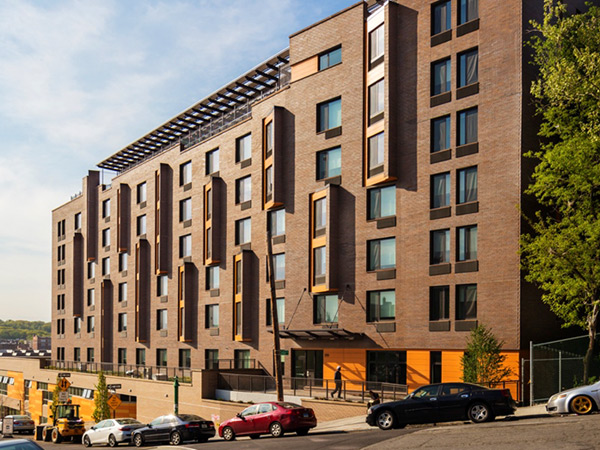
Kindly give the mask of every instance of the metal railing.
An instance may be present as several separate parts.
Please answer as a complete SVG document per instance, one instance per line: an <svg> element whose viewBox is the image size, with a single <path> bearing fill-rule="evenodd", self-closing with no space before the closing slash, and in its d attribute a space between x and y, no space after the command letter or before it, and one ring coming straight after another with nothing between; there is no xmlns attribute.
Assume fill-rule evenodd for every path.
<svg viewBox="0 0 600 450"><path fill-rule="evenodd" d="M205 369L210 370L220 370L243 369L265 369L257 360L253 359L217 359L219 360L211 359L205 359Z"/></svg>
<svg viewBox="0 0 600 450"><path fill-rule="evenodd" d="M369 390L377 393L381 401L390 401L404 398L408 392L407 385L368 381L350 380L342 380L341 397L347 400L352 400L364 402L370 398ZM218 380L218 389L238 391L269 393L276 393L275 377L267 376L224 373L220 373ZM319 398L329 398L335 389L335 380L297 377L283 377L283 389L289 395Z"/></svg>

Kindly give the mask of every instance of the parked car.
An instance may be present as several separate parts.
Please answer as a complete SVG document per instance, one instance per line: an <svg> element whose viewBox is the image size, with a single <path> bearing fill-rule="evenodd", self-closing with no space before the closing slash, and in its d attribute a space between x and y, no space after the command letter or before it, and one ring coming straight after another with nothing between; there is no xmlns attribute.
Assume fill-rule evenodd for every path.
<svg viewBox="0 0 600 450"><path fill-rule="evenodd" d="M199 416L191 414L171 414L158 417L144 427L134 430L132 436L132 442L138 447L148 443L155 443L160 442L169 443L173 445L178 445L186 441L195 440L199 442L206 442L210 438L215 436L214 422L206 420Z"/></svg>
<svg viewBox="0 0 600 450"><path fill-rule="evenodd" d="M369 425L378 427L383 430L395 428L401 428L409 424L435 423L452 421L469 420L478 423L494 420L495 416L512 415L516 410L516 404L508 389L490 389L478 385L466 383L441 383L423 386L410 394L403 400L383 403L369 407L366 421Z"/></svg>
<svg viewBox="0 0 600 450"><path fill-rule="evenodd" d="M100 444L107 445L114 447L123 442L131 443L131 437L133 430L144 427L146 425L132 418L117 418L104 420L98 423L85 432L82 439L84 446L89 447L94 444Z"/></svg>
<svg viewBox="0 0 600 450"><path fill-rule="evenodd" d="M13 434L21 433L34 434L35 427L35 423L29 416L23 415L10 415L3 418L6 419L13 418ZM2 426L2 421L0 421L0 430Z"/></svg>
<svg viewBox="0 0 600 450"><path fill-rule="evenodd" d="M595 410L599 410L600 400L600 382L591 385L583 386L566 390L553 395L546 404L546 411L551 414L560 414L575 413L581 415L588 414Z"/></svg>
<svg viewBox="0 0 600 450"><path fill-rule="evenodd" d="M8 439L0 441L0 449L3 450L45 450L41 446L34 441L27 439Z"/></svg>
<svg viewBox="0 0 600 450"><path fill-rule="evenodd" d="M299 435L306 435L310 429L316 427L317 419L312 409L288 402L266 402L253 405L245 409L234 417L222 423L219 428L219 436L227 440L233 440L238 436L249 436L254 439L264 434L270 434L275 437L281 437L286 432L295 432Z"/></svg>

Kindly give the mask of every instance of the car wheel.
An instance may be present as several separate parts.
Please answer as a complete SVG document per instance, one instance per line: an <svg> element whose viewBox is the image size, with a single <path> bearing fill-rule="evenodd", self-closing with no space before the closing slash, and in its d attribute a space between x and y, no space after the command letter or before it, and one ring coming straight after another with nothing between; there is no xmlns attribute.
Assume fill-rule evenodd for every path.
<svg viewBox="0 0 600 450"><path fill-rule="evenodd" d="M51 438L53 443L59 443L62 441L62 437L60 433L57 428L54 428L52 431Z"/></svg>
<svg viewBox="0 0 600 450"><path fill-rule="evenodd" d="M492 420L493 417L488 406L481 402L475 402L469 406L468 411L468 417L472 422L477 423L481 423L486 422Z"/></svg>
<svg viewBox="0 0 600 450"><path fill-rule="evenodd" d="M296 434L299 436L304 436L308 434L309 432L309 428L304 428L296 430Z"/></svg>
<svg viewBox="0 0 600 450"><path fill-rule="evenodd" d="M182 441L181 434L177 431L175 431L171 434L170 439L170 444L175 445L179 445Z"/></svg>
<svg viewBox="0 0 600 450"><path fill-rule="evenodd" d="M91 447L91 442L89 437L88 436L84 436L83 441L83 445L86 447Z"/></svg>
<svg viewBox="0 0 600 450"><path fill-rule="evenodd" d="M226 441L230 441L235 440L235 434L234 430L230 427L225 427L223 430L223 437Z"/></svg>
<svg viewBox="0 0 600 450"><path fill-rule="evenodd" d="M51 439L51 432L48 428L44 428L42 431L42 440L46 442L49 442Z"/></svg>
<svg viewBox="0 0 600 450"><path fill-rule="evenodd" d="M376 421L377 426L382 430L389 430L395 427L395 417L392 412L388 410L385 410L380 412L377 416Z"/></svg>
<svg viewBox="0 0 600 450"><path fill-rule="evenodd" d="M139 434L135 434L133 438L133 442L136 447L140 447L144 444L142 435L138 433Z"/></svg>
<svg viewBox="0 0 600 450"><path fill-rule="evenodd" d="M274 422L270 424L269 430L272 436L278 438L278 437L282 437L284 435L284 431L281 424L278 422Z"/></svg>
<svg viewBox="0 0 600 450"><path fill-rule="evenodd" d="M111 447L115 447L119 444L118 443L114 435L110 434L108 438L108 445Z"/></svg>
<svg viewBox="0 0 600 450"><path fill-rule="evenodd" d="M570 411L579 415L585 415L591 413L593 409L593 404L592 399L585 395L578 395L571 400L570 405Z"/></svg>
<svg viewBox="0 0 600 450"><path fill-rule="evenodd" d="M252 439L258 439L260 438L260 434L253 434L248 436Z"/></svg>

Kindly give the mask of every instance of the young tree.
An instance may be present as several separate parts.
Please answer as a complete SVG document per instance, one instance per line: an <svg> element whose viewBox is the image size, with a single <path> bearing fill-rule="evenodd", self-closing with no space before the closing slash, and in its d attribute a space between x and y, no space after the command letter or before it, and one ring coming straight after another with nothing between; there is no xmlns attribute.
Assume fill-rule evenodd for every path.
<svg viewBox="0 0 600 450"><path fill-rule="evenodd" d="M96 394L94 400L95 408L93 412L92 417L96 422L110 418L110 409L108 403L109 395L105 377L101 370L98 374L98 382L96 386Z"/></svg>
<svg viewBox="0 0 600 450"><path fill-rule="evenodd" d="M512 375L512 369L503 366L507 355L501 355L501 350L504 343L497 340L492 331L482 324L481 324L472 329L465 352L461 359L461 363L463 370L463 381L473 383L490 385L504 380Z"/></svg>
<svg viewBox="0 0 600 450"><path fill-rule="evenodd" d="M50 405L50 409L52 413L53 416L56 416L57 405L59 404L59 391L60 393L59 383L61 379L61 377L57 376L56 381L55 387L54 387L52 395L52 404Z"/></svg>
<svg viewBox="0 0 600 450"><path fill-rule="evenodd" d="M537 33L530 41L539 74L531 89L538 115L543 118L539 134L545 140L540 149L527 154L539 160L526 193L534 197L542 209L532 218L528 218L532 231L523 235L521 241L522 264L526 279L542 289L542 299L563 322L563 327L578 326L588 331L589 343L584 362L584 380L588 380L600 310L600 107L600 8L591 5L585 13L568 14L566 7L555 0L545 0L543 22L532 24Z"/></svg>

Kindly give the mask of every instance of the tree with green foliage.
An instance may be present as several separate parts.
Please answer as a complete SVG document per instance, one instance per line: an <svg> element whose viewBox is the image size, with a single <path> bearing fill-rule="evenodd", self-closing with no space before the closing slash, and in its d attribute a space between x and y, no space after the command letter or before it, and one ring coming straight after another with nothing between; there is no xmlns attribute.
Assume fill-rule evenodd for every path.
<svg viewBox="0 0 600 450"><path fill-rule="evenodd" d="M52 404L50 405L51 413L52 411L52 416L56 416L57 407L59 403L59 394L61 390L60 391L59 383L61 379L61 377L57 376L56 381L55 387L54 387L52 395Z"/></svg>
<svg viewBox="0 0 600 450"><path fill-rule="evenodd" d="M542 289L542 299L563 322L563 327L578 326L586 330L589 336L589 343L584 362L584 381L589 379L600 310L600 15L600 8L590 5L585 13L569 14L565 5L553 0L545 0L543 22L531 22L537 34L529 42L539 74L531 89L538 115L542 118L539 134L543 141L539 149L529 152L528 156L536 158L538 162L526 193L534 197L540 207L534 217L527 217L532 230L521 237L521 258L526 280Z"/></svg>
<svg viewBox="0 0 600 450"><path fill-rule="evenodd" d="M512 369L503 366L506 356L501 354L502 347L504 342L498 340L489 328L482 324L480 324L471 331L465 352L461 359L461 364L463 371L463 381L473 383L488 385L492 385L508 378L513 374Z"/></svg>
<svg viewBox="0 0 600 450"><path fill-rule="evenodd" d="M109 394L104 373L101 370L98 374L98 382L96 386L96 394L94 400L95 408L93 412L92 417L96 423L106 419L110 418L110 409L108 403Z"/></svg>

